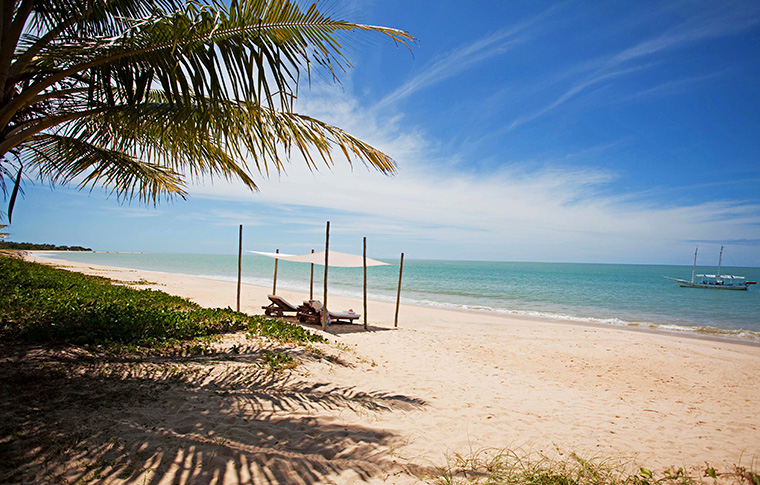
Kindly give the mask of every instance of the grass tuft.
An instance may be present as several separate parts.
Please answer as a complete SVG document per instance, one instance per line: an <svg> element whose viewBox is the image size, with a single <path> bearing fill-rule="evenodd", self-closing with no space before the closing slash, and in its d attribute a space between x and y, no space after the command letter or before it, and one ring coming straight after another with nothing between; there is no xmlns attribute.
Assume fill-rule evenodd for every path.
<svg viewBox="0 0 760 485"><path fill-rule="evenodd" d="M706 464L703 469L688 472L683 468L673 468L656 473L646 468L639 468L637 472L632 473L630 464L597 458L586 459L572 452L566 459L553 459L543 455L528 455L509 450L497 450L485 449L468 456L457 454L450 458L445 466L436 468L437 472L431 479L433 483L440 485L641 485L692 485L703 484L760 485L760 474L737 465L730 470L722 472Z"/></svg>
<svg viewBox="0 0 760 485"><path fill-rule="evenodd" d="M315 334L300 326L292 324L282 319L269 319L260 315L250 317L248 328L248 337L253 338L259 336L263 336L285 343L301 343L326 342L327 340L322 336Z"/></svg>
<svg viewBox="0 0 760 485"><path fill-rule="evenodd" d="M297 362L293 358L293 357L286 353L276 352L269 352L264 354L263 359L263 365L268 368L268 372L275 373L287 369L293 368L297 366Z"/></svg>

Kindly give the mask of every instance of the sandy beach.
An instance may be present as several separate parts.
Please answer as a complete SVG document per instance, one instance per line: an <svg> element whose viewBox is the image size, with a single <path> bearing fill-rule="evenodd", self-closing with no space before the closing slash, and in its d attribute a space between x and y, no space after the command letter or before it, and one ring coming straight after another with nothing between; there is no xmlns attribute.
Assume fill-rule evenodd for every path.
<svg viewBox="0 0 760 485"><path fill-rule="evenodd" d="M369 302L369 332L360 325L332 325L324 334L331 343L316 346L327 358L305 358L298 366L275 377L253 372L260 345L241 335L228 337L219 345L241 349L239 358L209 362L197 377L197 387L208 393L188 395L172 389L173 398L153 406L149 400L121 414L103 434L112 445L81 452L81 461L127 451L140 458L146 483L241 483L424 483L425 476L456 454L472 454L483 450L508 448L554 456L574 452L582 456L615 459L650 468L751 465L760 457L760 346L677 334L539 320L402 305L397 328L393 328L394 304ZM145 280L143 286L186 297L206 307L235 307L236 284L140 270L109 268L30 256L33 260L122 281ZM272 288L243 285L241 311L259 315ZM361 301L329 296L329 309L362 311ZM278 291L288 302L299 303L309 295ZM114 474L106 482L120 482Z"/></svg>

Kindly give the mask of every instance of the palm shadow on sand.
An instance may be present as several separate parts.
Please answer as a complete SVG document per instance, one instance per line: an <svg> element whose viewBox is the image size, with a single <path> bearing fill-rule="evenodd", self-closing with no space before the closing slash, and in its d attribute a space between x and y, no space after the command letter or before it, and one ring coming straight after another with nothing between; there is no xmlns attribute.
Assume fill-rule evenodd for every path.
<svg viewBox="0 0 760 485"><path fill-rule="evenodd" d="M387 451L402 443L402 437L370 426L346 425L319 414L323 411L352 409L360 413L410 411L425 406L426 402L412 397L311 382L287 372L273 373L256 364L261 348L236 349L236 353L206 356L108 360L64 351L25 346L1 346L0 351L0 452L5 458L0 465L0 482L115 482L156 484L170 476L181 483L240 482L269 483L317 483L327 476L345 475L362 479L397 474L425 475L426 470L409 464L402 465Z"/></svg>

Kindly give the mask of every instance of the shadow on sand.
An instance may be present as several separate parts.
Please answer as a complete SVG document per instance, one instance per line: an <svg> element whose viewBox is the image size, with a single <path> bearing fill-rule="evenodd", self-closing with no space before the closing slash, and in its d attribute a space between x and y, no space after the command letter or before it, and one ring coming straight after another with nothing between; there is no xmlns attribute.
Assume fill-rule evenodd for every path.
<svg viewBox="0 0 760 485"><path fill-rule="evenodd" d="M367 329L364 328L363 323L344 323L333 323L326 327L326 331L327 333L338 336L343 334L362 333L373 333L398 330L397 328L389 327L384 327L373 325L368 325ZM320 324L313 324L300 322L292 317L284 318L292 323L300 325L306 328L317 330L321 330L322 328Z"/></svg>
<svg viewBox="0 0 760 485"><path fill-rule="evenodd" d="M0 456L0 483L65 482L111 483L115 482L157 484L170 478L171 483L321 483L326 476L362 479L400 474L424 475L427 470L397 463L389 451L401 442L401 436L366 425L345 425L324 411L351 409L361 413L423 408L425 402L415 398L308 381L288 372L268 373L259 363L263 350L249 346L231 353L192 357L187 356L117 359L96 358L76 348L57 349L23 346L0 346Z"/></svg>

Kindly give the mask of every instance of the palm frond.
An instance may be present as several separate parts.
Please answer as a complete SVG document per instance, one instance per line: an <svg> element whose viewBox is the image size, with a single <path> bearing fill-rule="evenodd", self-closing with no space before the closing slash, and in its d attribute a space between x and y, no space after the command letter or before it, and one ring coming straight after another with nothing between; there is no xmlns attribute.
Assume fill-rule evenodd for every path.
<svg viewBox="0 0 760 485"><path fill-rule="evenodd" d="M66 77L79 73L88 76L90 87L105 91L95 99L109 98L116 72L129 74L130 65L142 71L150 70L166 92L174 97L206 96L211 99L235 99L270 104L276 92L282 107L289 104L300 70L307 70L312 62L325 68L334 76L336 68L343 69L350 64L341 52L337 32L355 30L379 32L405 44L415 39L409 34L397 29L357 24L335 20L319 12L313 4L305 13L291 0L251 0L234 3L229 7L213 0L211 8L190 3L168 14L158 9L152 17L137 20L112 37L96 37L91 40L78 36L51 44L36 56L34 67L56 70L53 74L30 85L20 97L31 101L30 92L38 94Z"/></svg>
<svg viewBox="0 0 760 485"><path fill-rule="evenodd" d="M93 188L99 185L111 188L111 194L115 193L120 200L137 198L143 202L159 203L161 196L170 198L178 196L184 199L186 194L184 181L182 175L165 167L131 157L123 152L96 145L80 138L48 134L43 134L35 137L25 145L25 155L29 168L34 171L40 180L55 185L74 183L81 188L89 187Z"/></svg>
<svg viewBox="0 0 760 485"><path fill-rule="evenodd" d="M332 151L339 150L349 163L357 160L384 173L395 173L396 166L392 158L368 144L338 128L303 114L276 110L253 103L230 102L224 103L206 103L202 99L190 105L169 103L162 92L152 92L150 104L143 104L139 110L113 108L79 121L68 128L69 134L91 132L95 139L111 138L118 130L119 149L133 153L138 157L157 161L177 171L193 170L192 166L197 164L198 174L219 175L243 179L243 173L233 170L235 159L242 160L250 157L261 174L283 169L282 158L290 156L294 150L300 152L310 168L317 170L319 158L326 165L333 164ZM247 170L245 163L241 161L239 169ZM243 181L252 188L253 182Z"/></svg>
<svg viewBox="0 0 760 485"><path fill-rule="evenodd" d="M5 156L12 153L42 179L52 184L77 183L80 187L106 185L120 198L157 202L163 197L185 196L184 176L195 179L220 177L237 180L254 190L256 186L246 160L260 173L283 170L285 158L299 152L311 169L333 164L333 152L340 151L351 164L356 160L387 174L395 172L395 162L381 151L338 128L292 110L303 73L308 80L315 65L334 77L351 65L343 53L343 36L355 32L378 33L408 47L415 39L405 31L332 19L314 4L306 8L291 0L11 0L16 27L27 24L22 34L0 22L4 42L0 49L0 87L8 94L0 103L0 184L5 192L5 180L17 180L15 167Z"/></svg>

